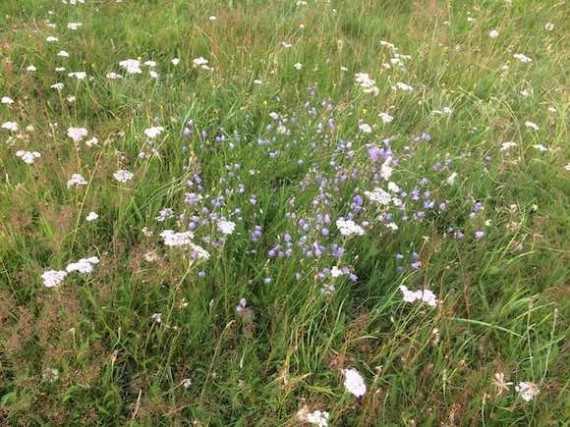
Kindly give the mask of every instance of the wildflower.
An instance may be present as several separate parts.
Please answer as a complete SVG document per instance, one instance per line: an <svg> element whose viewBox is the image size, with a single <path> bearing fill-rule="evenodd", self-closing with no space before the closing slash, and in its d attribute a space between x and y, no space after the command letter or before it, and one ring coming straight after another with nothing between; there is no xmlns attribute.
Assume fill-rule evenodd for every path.
<svg viewBox="0 0 570 427"><path fill-rule="evenodd" d="M121 79L122 77L121 75L114 72L111 72L106 74L106 78L110 80L114 80Z"/></svg>
<svg viewBox="0 0 570 427"><path fill-rule="evenodd" d="M84 72L70 72L72 73L68 73L68 77L74 78L78 80L83 80L86 78L87 74Z"/></svg>
<svg viewBox="0 0 570 427"><path fill-rule="evenodd" d="M392 198L390 194L385 191L381 188L375 188L373 192L367 191L363 192L372 202L377 203L381 205L388 205L392 200Z"/></svg>
<svg viewBox="0 0 570 427"><path fill-rule="evenodd" d="M46 39L47 42L49 43L53 43L59 41L59 39L57 37L53 36L48 36Z"/></svg>
<svg viewBox="0 0 570 427"><path fill-rule="evenodd" d="M219 221L218 224L217 229L224 234L228 235L233 233L235 229L236 225L234 222L230 221Z"/></svg>
<svg viewBox="0 0 570 427"><path fill-rule="evenodd" d="M88 134L88 130L85 128L79 128L71 127L67 129L67 136L71 138L76 143L77 143L84 139Z"/></svg>
<svg viewBox="0 0 570 427"><path fill-rule="evenodd" d="M155 71L151 70L150 72L149 70L149 74L151 78L156 79L158 78L159 74Z"/></svg>
<svg viewBox="0 0 570 427"><path fill-rule="evenodd" d="M203 69L208 70L211 68L208 66L209 62L208 60L202 57L198 57L193 60L193 66L194 68L198 68L198 67Z"/></svg>
<svg viewBox="0 0 570 427"><path fill-rule="evenodd" d="M94 146L98 144L98 139L94 137L86 141L85 144L86 146L90 147Z"/></svg>
<svg viewBox="0 0 570 427"><path fill-rule="evenodd" d="M16 152L16 156L21 158L26 164L33 164L35 159L41 157L41 153L34 151L34 152L19 150Z"/></svg>
<svg viewBox="0 0 570 427"><path fill-rule="evenodd" d="M155 126L157 127L153 127L145 129L144 133L148 138L153 139L160 135L164 130L164 128L160 126Z"/></svg>
<svg viewBox="0 0 570 427"><path fill-rule="evenodd" d="M500 372L494 374L494 379L492 382L496 389L496 397L497 397L501 396L504 392L508 392L509 388L509 386L513 384L512 382L506 382L504 378L504 373Z"/></svg>
<svg viewBox="0 0 570 427"><path fill-rule="evenodd" d="M413 89L413 87L405 83L401 82L397 82L395 86L395 89L397 89L405 91L412 91Z"/></svg>
<svg viewBox="0 0 570 427"><path fill-rule="evenodd" d="M144 62L144 65L149 67L151 68L156 67L157 63L155 61L151 60L148 60Z"/></svg>
<svg viewBox="0 0 570 427"><path fill-rule="evenodd" d="M184 389L188 389L191 385L192 384L192 380L188 378L184 379L180 383Z"/></svg>
<svg viewBox="0 0 570 427"><path fill-rule="evenodd" d="M67 265L66 269L67 273L71 273L76 271L83 274L90 274L93 270L93 265L99 264L100 260L96 257L92 257L88 258L83 258L76 262L73 262Z"/></svg>
<svg viewBox="0 0 570 427"><path fill-rule="evenodd" d="M96 212L91 212L85 217L86 221L91 222L96 220L100 217L99 216Z"/></svg>
<svg viewBox="0 0 570 427"><path fill-rule="evenodd" d="M344 385L346 389L356 397L361 397L365 394L367 389L362 376L356 369L353 368L349 369L343 369L342 371L345 377Z"/></svg>
<svg viewBox="0 0 570 427"><path fill-rule="evenodd" d="M360 85L364 93L369 94L378 95L379 90L376 84L375 80L370 78L369 74L365 73L355 73L355 79L356 83Z"/></svg>
<svg viewBox="0 0 570 427"><path fill-rule="evenodd" d="M119 170L113 174L114 179L121 183L125 183L133 179L134 175L133 173L126 170Z"/></svg>
<svg viewBox="0 0 570 427"><path fill-rule="evenodd" d="M37 68L33 65L31 65L26 68L27 73L28 72L33 72L37 71Z"/></svg>
<svg viewBox="0 0 570 427"><path fill-rule="evenodd" d="M365 123L361 123L360 125L359 123L359 129L364 133L368 133L366 134L372 133L372 127L369 125Z"/></svg>
<svg viewBox="0 0 570 427"><path fill-rule="evenodd" d="M175 232L172 230L164 230L160 235L163 239L166 246L174 247L185 246L190 245L192 240L194 236L192 232L188 231L184 232Z"/></svg>
<svg viewBox="0 0 570 427"><path fill-rule="evenodd" d="M570 171L570 163L567 163L564 167L564 168L566 171Z"/></svg>
<svg viewBox="0 0 570 427"><path fill-rule="evenodd" d="M532 59L526 55L517 53L518 54L514 54L513 57L523 63L527 63L532 62Z"/></svg>
<svg viewBox="0 0 570 427"><path fill-rule="evenodd" d="M386 113L382 112L377 115L380 117L383 123L390 123L393 121L394 117Z"/></svg>
<svg viewBox="0 0 570 427"><path fill-rule="evenodd" d="M536 123L529 121L525 121L525 127L532 129L536 131L540 130L539 129L538 125Z"/></svg>
<svg viewBox="0 0 570 427"><path fill-rule="evenodd" d="M494 38L498 38L499 36L499 31L497 30L492 30L491 32L490 30L489 37L490 37L494 39Z"/></svg>
<svg viewBox="0 0 570 427"><path fill-rule="evenodd" d="M554 24L550 22L547 22L544 27L546 31L553 31L554 29Z"/></svg>
<svg viewBox="0 0 570 427"><path fill-rule="evenodd" d="M358 235L364 235L364 230L361 226L356 224L353 220L345 220L341 218L336 221L336 224L341 234L345 236Z"/></svg>
<svg viewBox="0 0 570 427"><path fill-rule="evenodd" d="M67 271L48 270L43 273L41 277L43 281L43 285L48 288L56 287L60 285L63 281L67 274Z"/></svg>
<svg viewBox="0 0 570 427"><path fill-rule="evenodd" d="M80 186L87 185L88 183L82 175L78 174L73 174L71 178L69 179L67 183L67 187L69 188L72 186Z"/></svg>
<svg viewBox="0 0 570 427"><path fill-rule="evenodd" d="M13 104L14 102L15 101L11 98L7 96L3 96L0 101L1 104Z"/></svg>
<svg viewBox="0 0 570 427"><path fill-rule="evenodd" d="M548 149L545 145L541 144L536 144L532 146L534 148L541 152L549 151L548 150Z"/></svg>
<svg viewBox="0 0 570 427"><path fill-rule="evenodd" d="M436 307L437 302L435 294L431 291L426 289L424 290L410 291L406 286L402 285L398 287L403 292L403 300L409 303L413 303L416 301L422 301L433 307Z"/></svg>
<svg viewBox="0 0 570 427"><path fill-rule="evenodd" d="M505 151L513 147L517 146L517 143L511 141L507 141L502 144L500 149L501 151Z"/></svg>
<svg viewBox="0 0 570 427"><path fill-rule="evenodd" d="M119 66L123 68L129 74L141 74L142 72L141 68L140 67L140 61L138 60L132 59L128 59L119 62Z"/></svg>
<svg viewBox="0 0 570 427"><path fill-rule="evenodd" d="M18 129L18 124L15 122L9 121L2 124L1 128L4 129L14 132L16 132Z"/></svg>
<svg viewBox="0 0 570 427"><path fill-rule="evenodd" d="M294 68L297 70L301 70L303 68L303 64L299 63L295 63L297 64L294 64Z"/></svg>
<svg viewBox="0 0 570 427"><path fill-rule="evenodd" d="M296 413L296 418L299 423L306 423L320 427L327 427L328 425L329 413L325 411L317 410L310 412L306 406L304 406Z"/></svg>
<svg viewBox="0 0 570 427"><path fill-rule="evenodd" d="M162 314L160 313L155 313L151 315L151 320L158 324L162 323Z"/></svg>
<svg viewBox="0 0 570 427"><path fill-rule="evenodd" d="M60 91L64 88L64 84L62 83L56 83L50 86L50 87L55 90Z"/></svg>
<svg viewBox="0 0 570 427"><path fill-rule="evenodd" d="M54 368L45 368L42 373L42 380L49 383L52 383L58 380L59 376L59 372L58 369Z"/></svg>
<svg viewBox="0 0 570 427"><path fill-rule="evenodd" d="M520 397L527 402L530 402L535 396L539 394L539 390L536 384L529 382L521 382L516 386L514 390L518 392Z"/></svg>
<svg viewBox="0 0 570 427"><path fill-rule="evenodd" d="M68 29L74 31L78 29L82 26L82 23L78 23L72 22L70 23L68 23L67 26Z"/></svg>
<svg viewBox="0 0 570 427"><path fill-rule="evenodd" d="M477 231L474 233L474 237L477 239L481 239L485 237L486 233L483 231Z"/></svg>
<svg viewBox="0 0 570 427"><path fill-rule="evenodd" d="M214 21L218 20L217 19L217 17L212 15L211 17L210 15L208 19L213 22Z"/></svg>
<svg viewBox="0 0 570 427"><path fill-rule="evenodd" d="M68 58L70 56L68 52L64 50L60 50L57 54L58 57L63 57Z"/></svg>
<svg viewBox="0 0 570 427"><path fill-rule="evenodd" d="M179 65L180 61L180 59L178 58L173 58L171 61L172 65L176 66Z"/></svg>

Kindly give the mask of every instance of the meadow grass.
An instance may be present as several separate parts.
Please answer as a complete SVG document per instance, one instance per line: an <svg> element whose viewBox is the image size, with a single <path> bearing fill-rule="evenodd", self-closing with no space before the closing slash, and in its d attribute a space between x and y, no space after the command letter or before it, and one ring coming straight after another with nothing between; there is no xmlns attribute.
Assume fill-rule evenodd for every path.
<svg viewBox="0 0 570 427"><path fill-rule="evenodd" d="M263 425L383 426L388 425L566 425L570 422L569 181L568 118L569 114L570 12L566 1L444 1L145 0L21 0L0 2L0 236L0 425ZM356 369L367 387L362 396L352 395L348 369ZM133 173L130 180L113 175L122 170ZM130 71L119 63L131 58Z"/></svg>

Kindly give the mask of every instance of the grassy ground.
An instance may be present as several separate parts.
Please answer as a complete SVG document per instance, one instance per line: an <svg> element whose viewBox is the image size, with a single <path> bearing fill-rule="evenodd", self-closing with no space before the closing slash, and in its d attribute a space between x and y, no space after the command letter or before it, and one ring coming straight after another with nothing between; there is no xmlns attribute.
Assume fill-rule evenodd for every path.
<svg viewBox="0 0 570 427"><path fill-rule="evenodd" d="M299 425L308 421L307 412L327 411L329 425L566 425L570 422L569 319L569 117L570 9L564 1L402 1L122 0L88 0L75 6L58 0L0 1L0 97L0 159L0 425ZM349 367L358 370L367 386L364 396L354 396L344 387ZM51 288L44 272L74 270L68 264L93 256L78 267L91 273L69 272ZM129 58L141 60L140 74L129 74L119 63ZM182 246L171 247L164 231L193 233L178 237ZM134 173L125 183L113 177L119 169ZM354 221L351 235L343 235L341 219ZM82 175L85 186L67 183L74 174ZM526 382L539 394L523 394Z"/></svg>

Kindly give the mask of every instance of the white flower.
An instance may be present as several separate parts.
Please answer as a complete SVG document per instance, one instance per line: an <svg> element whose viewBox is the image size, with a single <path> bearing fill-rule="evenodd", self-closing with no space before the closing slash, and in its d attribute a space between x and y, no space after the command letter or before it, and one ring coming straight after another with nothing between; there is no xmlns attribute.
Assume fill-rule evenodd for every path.
<svg viewBox="0 0 570 427"><path fill-rule="evenodd" d="M193 243L189 244L191 256L196 259L208 260L210 258L210 254L203 248L200 246Z"/></svg>
<svg viewBox="0 0 570 427"><path fill-rule="evenodd" d="M358 235L364 235L364 230L361 226L356 224L353 220L345 220L341 218L336 221L336 224L341 234L345 236Z"/></svg>
<svg viewBox="0 0 570 427"><path fill-rule="evenodd" d="M360 125L359 123L359 129L364 133L368 133L366 134L372 133L372 127L369 125L365 123L361 123Z"/></svg>
<svg viewBox="0 0 570 427"><path fill-rule="evenodd" d="M554 29L554 24L550 22L547 22L544 27L546 31L553 31Z"/></svg>
<svg viewBox="0 0 570 427"><path fill-rule="evenodd" d="M145 65L151 68L156 67L157 63L156 62L151 60L148 60L144 62L144 66Z"/></svg>
<svg viewBox="0 0 570 427"><path fill-rule="evenodd" d="M96 212L91 212L85 217L86 221L91 222L96 220L100 217L99 216Z"/></svg>
<svg viewBox="0 0 570 427"><path fill-rule="evenodd" d="M216 21L217 19L217 17L212 15L211 17L210 15L208 19L211 21Z"/></svg>
<svg viewBox="0 0 570 427"><path fill-rule="evenodd" d="M218 224L217 229L224 234L228 235L233 233L235 229L236 225L234 222L230 221L219 221Z"/></svg>
<svg viewBox="0 0 570 427"><path fill-rule="evenodd" d="M398 287L403 292L403 300L409 303L413 303L416 301L422 301L433 307L435 307L437 303L436 295L431 291L426 289L424 290L410 291L406 286L402 285Z"/></svg>
<svg viewBox="0 0 570 427"><path fill-rule="evenodd" d="M498 38L499 36L499 31L497 30L493 30L489 32L489 37L490 37L494 39L494 38Z"/></svg>
<svg viewBox="0 0 570 427"><path fill-rule="evenodd" d="M344 385L346 389L356 397L361 397L365 394L367 389L362 376L356 369L353 368L349 369L343 369L342 371L345 377Z"/></svg>
<svg viewBox="0 0 570 427"><path fill-rule="evenodd" d="M68 58L70 56L68 52L64 50L60 50L57 54L58 57L63 57Z"/></svg>
<svg viewBox="0 0 570 427"><path fill-rule="evenodd" d="M149 74L151 78L156 79L158 78L159 74L155 71L151 70L150 72L149 70Z"/></svg>
<svg viewBox="0 0 570 427"><path fill-rule="evenodd" d="M49 270L42 273L41 277L43 281L43 285L48 288L56 287L60 285L63 281L67 274L65 271Z"/></svg>
<svg viewBox="0 0 570 427"><path fill-rule="evenodd" d="M72 73L68 73L68 77L75 78L78 80L83 80L85 79L87 75L86 72L70 72Z"/></svg>
<svg viewBox="0 0 570 427"><path fill-rule="evenodd" d="M33 152L20 150L16 152L16 156L21 158L25 163L29 164L33 164L35 159L41 157L40 153L35 151Z"/></svg>
<svg viewBox="0 0 570 427"><path fill-rule="evenodd" d="M567 163L564 167L564 168L566 171L570 171L570 163Z"/></svg>
<svg viewBox="0 0 570 427"><path fill-rule="evenodd" d="M88 135L88 130L85 128L81 128L71 127L67 129L67 136L71 138L76 143L80 142L82 140Z"/></svg>
<svg viewBox="0 0 570 427"><path fill-rule="evenodd" d="M297 412L296 417L297 421L301 423L306 423L320 427L328 427L329 412L318 410L311 412L310 413L308 407L304 406Z"/></svg>
<svg viewBox="0 0 570 427"><path fill-rule="evenodd" d="M153 127L145 129L144 133L147 137L152 139L155 138L161 134L164 130L164 128L160 126L155 126L157 127Z"/></svg>
<svg viewBox="0 0 570 427"><path fill-rule="evenodd" d="M330 273L333 278L337 278L343 275L344 275L343 271L336 266L333 266L331 269Z"/></svg>
<svg viewBox="0 0 570 427"><path fill-rule="evenodd" d="M133 173L126 170L119 170L113 174L114 179L121 183L125 183L133 179L134 175Z"/></svg>
<svg viewBox="0 0 570 427"><path fill-rule="evenodd" d="M211 68L208 65L209 61L206 59L202 57L198 57L193 60L193 67L195 68L199 68L197 67L208 70Z"/></svg>
<svg viewBox="0 0 570 427"><path fill-rule="evenodd" d="M537 124L533 122L529 121L525 121L525 123L524 123L526 127L534 130L537 131L539 130L539 128Z"/></svg>
<svg viewBox="0 0 570 427"><path fill-rule="evenodd" d="M364 93L369 94L378 95L379 90L376 84L375 80L370 78L369 74L365 73L355 73L355 79L356 83L361 87Z"/></svg>
<svg viewBox="0 0 570 427"><path fill-rule="evenodd" d="M407 91L412 91L413 89L413 87L405 83L401 82L397 82L395 86L395 88L400 90Z"/></svg>
<svg viewBox="0 0 570 427"><path fill-rule="evenodd" d="M365 191L364 194L368 197L370 201L377 203L381 205L389 205L392 200L392 196L381 188L377 187L372 192L368 191Z"/></svg>
<svg viewBox="0 0 570 427"><path fill-rule="evenodd" d="M80 186L87 185L88 183L82 175L78 174L73 174L71 178L69 179L67 183L67 187L69 188L72 186Z"/></svg>
<svg viewBox="0 0 570 427"><path fill-rule="evenodd" d="M520 382L516 387L515 385L515 390L518 392L520 397L527 402L530 402L535 396L539 394L539 390L536 384L529 382Z"/></svg>
<svg viewBox="0 0 570 427"><path fill-rule="evenodd" d="M93 270L93 266L99 263L101 261L96 257L92 257L88 258L83 258L76 262L73 262L67 265L66 270L69 274L76 271L83 274L90 274Z"/></svg>
<svg viewBox="0 0 570 427"><path fill-rule="evenodd" d="M380 117L383 123L391 123L393 120L395 118L387 113L381 112L378 116Z"/></svg>
<svg viewBox="0 0 570 427"><path fill-rule="evenodd" d="M162 323L162 314L160 313L155 313L151 315L151 320L155 322L156 323Z"/></svg>
<svg viewBox="0 0 570 427"><path fill-rule="evenodd" d="M193 237L193 233L189 231L185 232L175 232L172 230L164 230L159 236L163 238L165 246L175 247L191 245Z"/></svg>
<svg viewBox="0 0 570 427"><path fill-rule="evenodd" d="M65 71L65 67L56 67L55 70L57 72L63 72ZM61 87L63 87L62 85Z"/></svg>
<svg viewBox="0 0 570 427"><path fill-rule="evenodd" d="M64 84L62 83L56 83L50 86L50 87L55 90L60 91L64 88Z"/></svg>
<svg viewBox="0 0 570 427"><path fill-rule="evenodd" d="M173 58L171 61L171 63L175 66L179 65L180 61L180 59L178 58Z"/></svg>
<svg viewBox="0 0 570 427"><path fill-rule="evenodd" d="M106 74L106 78L110 80L115 80L124 78L121 75L114 72L111 72Z"/></svg>
<svg viewBox="0 0 570 427"><path fill-rule="evenodd" d="M28 72L33 72L37 71L37 68L33 65L31 65L26 68L27 73Z"/></svg>
<svg viewBox="0 0 570 427"><path fill-rule="evenodd" d="M128 59L119 62L119 66L125 69L128 74L140 74L143 72L142 71L140 67L140 61L138 60L132 59Z"/></svg>
<svg viewBox="0 0 570 427"><path fill-rule="evenodd" d="M67 24L67 28L70 30L75 30L79 29L82 25L82 23L78 23L72 22Z"/></svg>
<svg viewBox="0 0 570 427"><path fill-rule="evenodd" d="M509 150L509 149L517 146L517 143L511 141L507 141L507 142L502 143L500 150L501 151L505 151Z"/></svg>
<svg viewBox="0 0 570 427"><path fill-rule="evenodd" d="M187 389L191 386L192 382L191 379L187 378L181 381L181 385L185 388L183 389Z"/></svg>
<svg viewBox="0 0 570 427"><path fill-rule="evenodd" d="M3 104L13 104L14 102L15 101L11 98L7 96L3 96L1 99L0 103Z"/></svg>
<svg viewBox="0 0 570 427"><path fill-rule="evenodd" d="M529 57L523 54L517 53L518 54L514 54L513 57L523 63L528 63L532 61L533 60Z"/></svg>
<svg viewBox="0 0 570 427"><path fill-rule="evenodd" d="M48 36L46 39L47 42L49 43L53 43L58 41L60 40L56 37L52 36Z"/></svg>
<svg viewBox="0 0 570 427"><path fill-rule="evenodd" d="M15 122L9 121L2 124L1 128L4 129L14 132L16 132L18 129L18 124Z"/></svg>
<svg viewBox="0 0 570 427"><path fill-rule="evenodd" d="M389 191L396 193L400 191L400 189L398 185L393 182L389 182L387 187Z"/></svg>
<svg viewBox="0 0 570 427"><path fill-rule="evenodd" d="M548 150L548 149L545 145L541 144L536 144L532 146L534 148L541 152L549 151Z"/></svg>
<svg viewBox="0 0 570 427"><path fill-rule="evenodd" d="M297 70L301 70L303 68L303 64L299 63L295 63L297 64L294 64L294 68Z"/></svg>
<svg viewBox="0 0 570 427"><path fill-rule="evenodd" d="M59 377L59 373L58 369L54 368L45 368L42 373L42 380L49 383L53 383L57 381Z"/></svg>
<svg viewBox="0 0 570 427"><path fill-rule="evenodd" d="M91 147L98 144L98 139L94 137L86 141L85 144L86 146Z"/></svg>

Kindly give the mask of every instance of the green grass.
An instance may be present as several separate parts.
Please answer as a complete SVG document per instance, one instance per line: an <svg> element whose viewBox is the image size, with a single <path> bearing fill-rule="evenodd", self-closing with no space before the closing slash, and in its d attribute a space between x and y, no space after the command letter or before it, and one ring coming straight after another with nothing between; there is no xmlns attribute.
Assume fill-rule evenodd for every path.
<svg viewBox="0 0 570 427"><path fill-rule="evenodd" d="M0 105L0 123L17 122L18 131L0 130L0 425L165 425L272 426L301 425L299 409L328 411L330 425L565 425L570 422L569 320L569 116L570 10L563 2L339 1L210 1L90 0L74 6L47 0L0 1L0 94L16 102ZM90 274L69 273L58 287L45 288L41 275L92 255L100 258ZM210 253L207 260L194 259L187 247L167 247L160 235L165 230L186 231L197 222L192 241ZM365 194L379 187L387 191L390 181L406 192L386 207L373 204ZM368 387L360 399L344 389L343 369L357 368ZM434 291L438 306L403 301L400 286ZM143 64L141 74L129 75L118 63L129 58L157 61L155 80ZM342 236L335 222L350 215L366 229L363 236ZM362 71L375 80L379 95L364 93L354 79ZM540 393L527 403L514 389L521 382L534 382ZM69 127L85 127L90 134L76 145L66 134ZM112 176L120 168L135 174L130 182L118 183ZM165 130L149 144L144 130L159 125ZM236 223L234 232L224 236L218 228L222 219ZM28 165L16 154L20 150L42 154ZM78 172L89 184L68 188L67 181ZM511 385L501 393L493 381L499 372ZM374 147L392 151L375 162L369 151ZM386 158L393 170L388 180L379 175ZM209 70L192 66L197 57L207 58ZM165 207L174 211L163 223L156 218ZM67 77L78 70L88 73L85 81ZM413 86L412 92L393 89L399 81ZM533 59L527 64L512 57L519 52ZM334 266L347 268L339 278L330 274ZM390 113L394 121L385 124L377 114ZM66 29L69 22L83 23L77 31ZM370 134L358 129L363 122L373 127ZM94 136L99 143L89 148L84 142ZM109 72L121 73L123 79L107 79ZM92 211L100 216L93 222L84 219ZM235 310L243 297L248 301L244 310ZM56 81L65 84L61 91L50 88ZM395 44L397 52L381 44L381 40Z"/></svg>

